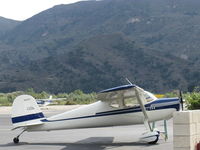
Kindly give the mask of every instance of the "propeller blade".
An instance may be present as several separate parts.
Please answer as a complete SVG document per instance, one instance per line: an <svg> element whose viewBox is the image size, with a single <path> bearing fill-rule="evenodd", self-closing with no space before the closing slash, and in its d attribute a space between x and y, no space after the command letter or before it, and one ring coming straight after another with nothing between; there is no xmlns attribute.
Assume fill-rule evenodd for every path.
<svg viewBox="0 0 200 150"><path fill-rule="evenodd" d="M181 108L182 112L184 108L183 105L183 99L182 92L183 91L179 90L179 96Z"/></svg>

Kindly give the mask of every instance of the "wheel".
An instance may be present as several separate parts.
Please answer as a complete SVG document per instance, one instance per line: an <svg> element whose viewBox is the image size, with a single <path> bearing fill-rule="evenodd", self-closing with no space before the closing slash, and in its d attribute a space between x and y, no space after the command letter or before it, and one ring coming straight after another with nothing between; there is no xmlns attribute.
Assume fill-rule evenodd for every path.
<svg viewBox="0 0 200 150"><path fill-rule="evenodd" d="M13 141L15 144L19 143L19 140L16 136L13 140Z"/></svg>
<svg viewBox="0 0 200 150"><path fill-rule="evenodd" d="M152 145L157 143L159 138L157 137L155 141L150 142L147 144L152 144Z"/></svg>
<svg viewBox="0 0 200 150"><path fill-rule="evenodd" d="M156 144L157 143L159 139L159 135L158 134L156 140L152 141L153 142L148 142L148 144ZM158 133L159 133L159 132L158 131Z"/></svg>

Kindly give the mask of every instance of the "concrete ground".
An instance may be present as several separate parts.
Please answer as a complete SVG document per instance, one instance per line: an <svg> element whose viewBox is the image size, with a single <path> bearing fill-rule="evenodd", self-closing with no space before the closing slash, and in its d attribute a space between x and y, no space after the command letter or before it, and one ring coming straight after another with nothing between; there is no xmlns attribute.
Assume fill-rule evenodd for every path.
<svg viewBox="0 0 200 150"><path fill-rule="evenodd" d="M168 121L168 125L169 139L166 141L164 141L162 135L157 145L151 145L139 142L139 137L145 130L144 125L123 126L117 127L100 128L88 129L80 129L68 130L45 132L25 132L20 138L20 143L16 145L12 141L15 136L21 131L18 130L11 131L12 125L10 119L10 111L4 111L4 113L0 111L0 150L60 150L118 150L137 150L141 149L146 150L173 150L172 120ZM58 110L60 109L43 109L45 115L48 116L59 113L64 111L64 109ZM157 128L162 131L163 127L162 122L159 122L155 124ZM77 106L75 106L70 108L71 110Z"/></svg>

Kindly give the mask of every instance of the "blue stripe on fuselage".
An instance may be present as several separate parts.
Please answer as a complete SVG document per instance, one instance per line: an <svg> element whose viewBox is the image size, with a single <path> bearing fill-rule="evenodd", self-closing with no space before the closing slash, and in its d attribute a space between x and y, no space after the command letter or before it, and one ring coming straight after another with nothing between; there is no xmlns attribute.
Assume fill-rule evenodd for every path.
<svg viewBox="0 0 200 150"><path fill-rule="evenodd" d="M12 123L18 123L31 120L42 118L44 118L44 116L42 112L39 113L26 115L22 116L14 117L12 119Z"/></svg>

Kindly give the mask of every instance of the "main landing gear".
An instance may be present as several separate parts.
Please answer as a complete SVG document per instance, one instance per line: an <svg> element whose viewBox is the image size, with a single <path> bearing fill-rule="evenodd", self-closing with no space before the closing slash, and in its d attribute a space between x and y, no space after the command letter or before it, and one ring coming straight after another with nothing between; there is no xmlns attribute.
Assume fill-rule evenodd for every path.
<svg viewBox="0 0 200 150"><path fill-rule="evenodd" d="M157 131L158 134L154 135L156 136L156 139L153 141L147 143L149 144L156 144L157 143L159 139L160 133L161 132Z"/></svg>
<svg viewBox="0 0 200 150"><path fill-rule="evenodd" d="M140 137L140 141L150 144L156 144L157 143L159 139L160 133L160 132L155 130L153 131L147 132L145 133Z"/></svg>
<svg viewBox="0 0 200 150"><path fill-rule="evenodd" d="M20 143L19 142L19 137L27 130L23 130L18 136L13 139L13 142L16 144Z"/></svg>

